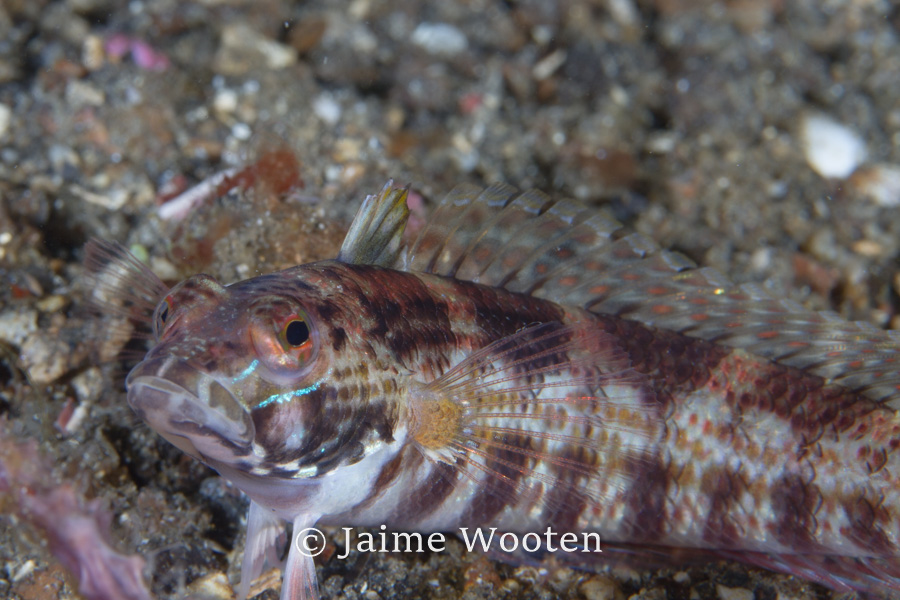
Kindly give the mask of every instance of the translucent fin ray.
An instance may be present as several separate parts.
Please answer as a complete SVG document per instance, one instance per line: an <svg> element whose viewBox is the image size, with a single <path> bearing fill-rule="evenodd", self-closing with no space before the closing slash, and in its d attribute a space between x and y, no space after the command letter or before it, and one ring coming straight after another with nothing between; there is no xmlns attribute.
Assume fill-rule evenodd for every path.
<svg viewBox="0 0 900 600"><path fill-rule="evenodd" d="M94 238L89 241L85 247L85 277L88 294L88 301L101 312L140 321L148 322L157 305L165 296L169 288L145 265L130 252L118 243Z"/></svg>
<svg viewBox="0 0 900 600"><path fill-rule="evenodd" d="M279 566L280 562L277 557L276 546L277 538L283 533L283 525L267 511L255 502L251 500L247 521L246 543L241 572L241 578L237 596L238 600L245 600L248 596L252 582L261 575L267 562L272 566Z"/></svg>
<svg viewBox="0 0 900 600"><path fill-rule="evenodd" d="M311 529L318 520L318 516L300 515L293 521L293 534L287 560L280 598L284 600L320 600L315 564L312 556L319 547L309 544L309 539L313 540L313 544L325 542L313 533ZM300 549L305 548L305 552Z"/></svg>
<svg viewBox="0 0 900 600"><path fill-rule="evenodd" d="M409 216L409 210L407 204L408 188L395 188L392 181L388 181L379 194L368 196L359 209L344 240L337 259L345 263L390 266L397 260L401 245L402 236Z"/></svg>
<svg viewBox="0 0 900 600"><path fill-rule="evenodd" d="M591 321L568 324L546 323L529 327L476 351L432 383L423 384L412 392L413 435L428 458L455 466L459 481L472 480L499 495L509 504L537 496L548 511L577 510L578 504L602 504L601 487L621 489L635 470L626 470L653 454L664 429L659 407L645 377L632 369L627 355L617 346L614 338ZM569 498L542 493L563 483L570 488Z"/></svg>

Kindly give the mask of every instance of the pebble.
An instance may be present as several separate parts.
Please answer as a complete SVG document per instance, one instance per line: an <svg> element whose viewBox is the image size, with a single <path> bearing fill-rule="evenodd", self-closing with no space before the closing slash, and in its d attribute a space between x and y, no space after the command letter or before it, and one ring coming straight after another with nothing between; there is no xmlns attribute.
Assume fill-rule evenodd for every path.
<svg viewBox="0 0 900 600"><path fill-rule="evenodd" d="M66 99L68 103L74 107L93 106L102 106L105 102L105 95L102 90L86 82L77 80L70 80L67 85L66 90Z"/></svg>
<svg viewBox="0 0 900 600"><path fill-rule="evenodd" d="M900 205L900 166L885 164L879 164L871 167L858 170L852 177L853 184L866 196L880 206L889 207Z"/></svg>
<svg viewBox="0 0 900 600"><path fill-rule="evenodd" d="M0 138L5 137L9 130L10 124L11 124L12 110L10 107L5 104L0 104Z"/></svg>
<svg viewBox="0 0 900 600"><path fill-rule="evenodd" d="M641 25L640 13L636 6L632 0L607 0L607 6L611 16L615 22L622 26L633 30Z"/></svg>
<svg viewBox="0 0 900 600"><path fill-rule="evenodd" d="M103 390L103 378L102 373L98 367L92 367L78 375L72 379L71 383L76 395L81 403L87 404L96 401L100 396Z"/></svg>
<svg viewBox="0 0 900 600"><path fill-rule="evenodd" d="M546 79L554 74L565 62L567 54L564 50L558 49L536 63L532 69L532 76L538 81Z"/></svg>
<svg viewBox="0 0 900 600"><path fill-rule="evenodd" d="M48 313L56 312L60 310L67 304L68 300L64 295L53 294L39 300L36 304L37 307L41 312Z"/></svg>
<svg viewBox="0 0 900 600"><path fill-rule="evenodd" d="M804 116L801 126L801 137L805 158L811 168L825 178L844 179L851 175L865 158L867 153L864 141L854 130L824 115L818 114Z"/></svg>
<svg viewBox="0 0 900 600"><path fill-rule="evenodd" d="M90 191L76 184L72 184L69 188L73 195L89 203L101 206L109 210L116 211L122 208L127 202L129 198L129 192L123 188L113 188L108 190L102 194Z"/></svg>
<svg viewBox="0 0 900 600"><path fill-rule="evenodd" d="M213 107L215 112L221 115L233 113L238 108L238 94L235 90L227 88L217 90L213 103Z"/></svg>
<svg viewBox="0 0 900 600"><path fill-rule="evenodd" d="M27 371L30 381L39 385L51 383L63 375L68 369L67 357L71 351L63 341L52 336L44 331L38 331L27 338L21 346L20 360L23 368Z"/></svg>
<svg viewBox="0 0 900 600"><path fill-rule="evenodd" d="M735 588L727 587L720 584L716 586L717 589L717 594L720 600L754 600L754 594L752 590L741 588Z"/></svg>
<svg viewBox="0 0 900 600"><path fill-rule="evenodd" d="M466 50L468 46L468 40L465 34L455 26L445 23L435 23L423 22L416 27L411 36L411 41L432 55L451 56L458 54Z"/></svg>
<svg viewBox="0 0 900 600"><path fill-rule="evenodd" d="M244 24L226 26L222 31L220 46L214 59L214 69L219 73L227 75L244 75L257 68L266 68L274 70L282 69L297 63L297 53L295 49L268 38Z"/></svg>
<svg viewBox="0 0 900 600"><path fill-rule="evenodd" d="M105 55L103 39L97 35L91 34L86 37L82 46L82 53L81 58L83 66L90 71L95 71L101 68L105 62Z"/></svg>
<svg viewBox="0 0 900 600"><path fill-rule="evenodd" d="M851 245L851 249L854 253L871 258L877 258L882 256L885 254L885 250L883 246L876 241L863 239L855 242Z"/></svg>
<svg viewBox="0 0 900 600"><path fill-rule="evenodd" d="M8 310L0 314L0 339L15 346L20 346L26 338L37 330L37 311L31 310Z"/></svg>
<svg viewBox="0 0 900 600"><path fill-rule="evenodd" d="M227 576L221 572L214 572L208 574L193 581L187 588L188 596L192 598L207 600L231 600L235 597L232 588L228 581Z"/></svg>
<svg viewBox="0 0 900 600"><path fill-rule="evenodd" d="M594 576L579 586L579 592L584 596L586 600L623 600L624 595L615 581L607 577L601 576Z"/></svg>
<svg viewBox="0 0 900 600"><path fill-rule="evenodd" d="M318 96L313 100L312 105L313 111L316 116L329 126L333 126L337 124L341 117L342 110L340 104L329 94L325 93Z"/></svg>

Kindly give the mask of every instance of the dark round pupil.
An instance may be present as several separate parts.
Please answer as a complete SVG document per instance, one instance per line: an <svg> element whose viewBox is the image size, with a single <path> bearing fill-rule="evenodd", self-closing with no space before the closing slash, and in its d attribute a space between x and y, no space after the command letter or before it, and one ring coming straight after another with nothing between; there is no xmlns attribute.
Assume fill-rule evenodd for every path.
<svg viewBox="0 0 900 600"><path fill-rule="evenodd" d="M299 346L306 342L309 338L309 329L306 323L301 320L294 320L288 324L285 333L285 340L292 346Z"/></svg>

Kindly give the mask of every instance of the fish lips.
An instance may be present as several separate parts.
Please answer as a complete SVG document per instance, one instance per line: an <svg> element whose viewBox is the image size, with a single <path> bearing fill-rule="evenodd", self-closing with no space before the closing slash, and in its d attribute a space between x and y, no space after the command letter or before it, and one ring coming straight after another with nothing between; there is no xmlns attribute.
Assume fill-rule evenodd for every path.
<svg viewBox="0 0 900 600"><path fill-rule="evenodd" d="M228 462L251 453L255 432L253 421L243 404L232 392L213 377L176 358L168 357L145 361L136 366L129 374L126 381L128 403L137 414L155 430L169 441L187 453L205 462Z"/></svg>

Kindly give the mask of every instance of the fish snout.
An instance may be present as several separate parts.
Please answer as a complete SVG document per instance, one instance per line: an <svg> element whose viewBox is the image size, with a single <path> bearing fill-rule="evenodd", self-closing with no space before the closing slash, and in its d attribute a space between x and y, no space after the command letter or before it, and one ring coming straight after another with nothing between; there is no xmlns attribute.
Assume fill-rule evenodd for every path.
<svg viewBox="0 0 900 600"><path fill-rule="evenodd" d="M170 356L150 359L139 364L130 372L126 380L128 404L155 430L181 449L199 458L225 459L250 452L255 433L253 421L241 401L225 386L209 374L195 368L183 360Z"/></svg>

